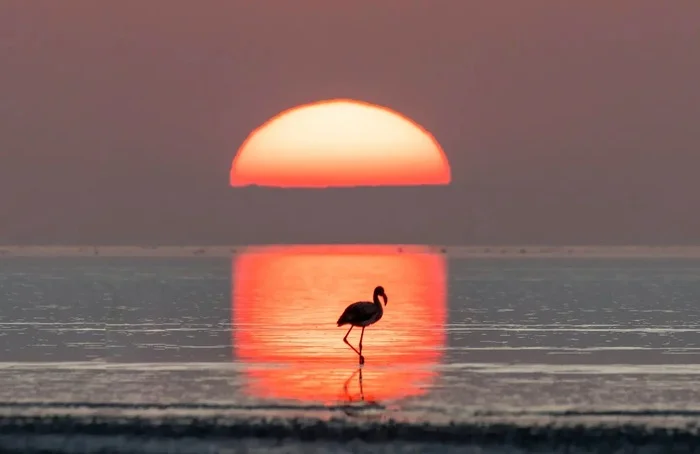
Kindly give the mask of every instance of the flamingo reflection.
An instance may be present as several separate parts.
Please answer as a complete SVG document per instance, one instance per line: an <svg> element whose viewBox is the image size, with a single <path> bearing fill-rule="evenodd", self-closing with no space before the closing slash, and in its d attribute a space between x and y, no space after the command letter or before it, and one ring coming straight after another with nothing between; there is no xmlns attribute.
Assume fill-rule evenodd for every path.
<svg viewBox="0 0 700 454"><path fill-rule="evenodd" d="M372 355L372 367L363 371L360 393L362 399L381 401L422 394L435 378L435 369L441 358L445 340L445 265L443 257L425 248L406 248L399 254L394 247L374 246L287 246L248 250L234 258L232 282L233 351L237 359L244 363L247 379L246 391L252 396L328 403L347 400L346 388L354 391L353 379L347 381L349 360L346 348L338 340L334 318L343 308L343 302L381 282L391 289L392 297L400 301L401 315L383 317L382 328L372 331L372 342L364 346L361 355Z"/></svg>
<svg viewBox="0 0 700 454"><path fill-rule="evenodd" d="M358 376L359 396L360 396L359 400L364 402L365 398L363 388L363 383L362 368L357 368L351 375L344 383L344 390L347 402L352 402L356 400L349 391L349 387L351 386L351 383L356 376Z"/></svg>

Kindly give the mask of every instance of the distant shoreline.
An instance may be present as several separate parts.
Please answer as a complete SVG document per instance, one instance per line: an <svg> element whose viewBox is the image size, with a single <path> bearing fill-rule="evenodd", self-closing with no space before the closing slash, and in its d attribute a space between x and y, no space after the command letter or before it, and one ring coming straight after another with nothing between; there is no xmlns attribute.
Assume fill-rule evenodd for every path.
<svg viewBox="0 0 700 454"><path fill-rule="evenodd" d="M684 258L700 258L700 246L544 246L530 245L516 246L512 245L498 246L400 245L372 245L366 246L377 253L440 253L452 258ZM197 246L36 246L0 245L0 258L27 257L198 257L229 257L238 253L270 250L278 252L284 252L291 248L312 253L362 251L364 246L344 245L265 245Z"/></svg>

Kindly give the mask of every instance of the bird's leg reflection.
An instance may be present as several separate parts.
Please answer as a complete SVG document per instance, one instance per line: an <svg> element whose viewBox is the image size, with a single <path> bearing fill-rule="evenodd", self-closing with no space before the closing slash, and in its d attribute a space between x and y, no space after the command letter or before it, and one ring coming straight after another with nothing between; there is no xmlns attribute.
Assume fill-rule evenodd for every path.
<svg viewBox="0 0 700 454"><path fill-rule="evenodd" d="M359 374L358 380L359 384L359 392L360 396L359 400L364 404L360 406L345 406L343 410L345 414L352 417L361 416L373 419L382 417L381 413L373 416L365 413L365 410L370 410L385 409L382 405L373 400L365 401L363 385L362 368L360 367L355 371L354 371L344 384L344 388L347 400L350 404L354 400L348 389L355 376Z"/></svg>
<svg viewBox="0 0 700 454"><path fill-rule="evenodd" d="M352 402L353 399L349 392L348 388L350 383L359 372L359 378L358 378L360 393L360 401L364 401L363 383L362 376L362 368L358 368L358 369L354 371L351 375L346 381L344 385L344 390L348 401Z"/></svg>

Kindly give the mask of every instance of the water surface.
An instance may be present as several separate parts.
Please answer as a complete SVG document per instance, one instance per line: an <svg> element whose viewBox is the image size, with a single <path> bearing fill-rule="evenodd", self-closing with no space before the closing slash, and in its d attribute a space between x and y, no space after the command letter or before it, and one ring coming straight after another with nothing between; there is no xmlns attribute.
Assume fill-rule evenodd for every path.
<svg viewBox="0 0 700 454"><path fill-rule="evenodd" d="M16 258L0 260L0 408L5 422L21 432L16 418L47 414L80 417L124 418L149 416L154 418L185 417L204 422L211 418L251 421L326 421L339 420L349 428L378 424L431 424L444 436L450 423L492 427L503 424L533 428L550 424L571 424L684 428L700 415L699 365L700 261L689 259L452 259L420 249L401 252L377 247L318 252L312 248L257 250L228 259L192 258ZM365 331L364 352L368 362L360 372L355 354L341 342L346 330L335 326L335 320L349 302L370 299L374 285L383 285L390 297L383 320ZM272 449L261 440L263 450Z"/></svg>

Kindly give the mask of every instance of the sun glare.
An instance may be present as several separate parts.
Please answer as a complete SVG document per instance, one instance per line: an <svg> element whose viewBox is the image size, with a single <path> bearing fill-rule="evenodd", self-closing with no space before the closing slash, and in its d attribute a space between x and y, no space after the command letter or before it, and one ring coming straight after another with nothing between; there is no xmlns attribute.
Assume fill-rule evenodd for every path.
<svg viewBox="0 0 700 454"><path fill-rule="evenodd" d="M269 120L251 133L237 152L230 171L230 185L235 186L256 185L282 187L330 187L420 185L442 185L450 183L451 175L449 163L440 145L430 133L403 115L384 107L358 101L338 99L299 106L283 112Z"/></svg>
<svg viewBox="0 0 700 454"><path fill-rule="evenodd" d="M232 285L232 326L238 327L233 333L234 356L246 365L247 392L255 397L331 402L354 400L386 400L422 394L435 378L437 365L440 361L445 342L446 298L444 257L426 250L405 248L400 254L393 246L344 246L269 247L244 253L234 258ZM383 319L366 330L363 343L366 362L360 389L357 371L358 357L342 340L349 327L336 327L335 321L349 303L359 300L371 300L372 291L378 283L385 287L389 300ZM361 330L355 329L349 336L350 343L357 344Z"/></svg>

